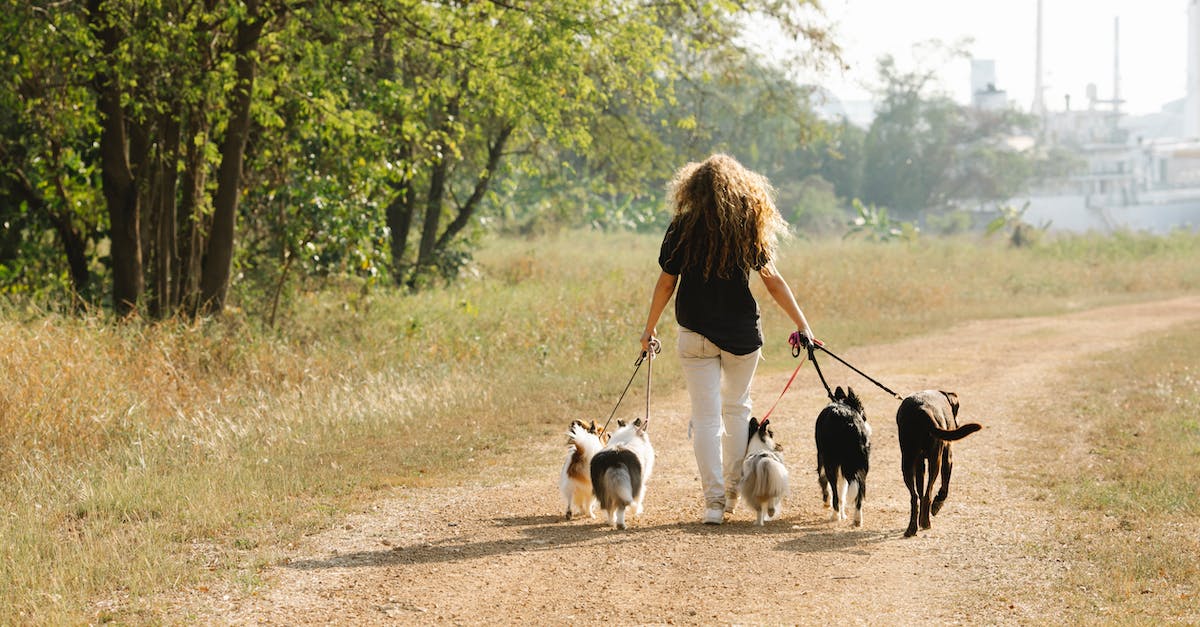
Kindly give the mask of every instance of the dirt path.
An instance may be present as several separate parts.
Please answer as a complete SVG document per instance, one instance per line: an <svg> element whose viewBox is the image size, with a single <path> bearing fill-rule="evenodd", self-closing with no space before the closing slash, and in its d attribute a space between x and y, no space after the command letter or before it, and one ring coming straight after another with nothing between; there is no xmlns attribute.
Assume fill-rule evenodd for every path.
<svg viewBox="0 0 1200 627"><path fill-rule="evenodd" d="M862 394L875 434L863 528L828 521L815 480L811 425L825 398L813 371L805 371L777 409L777 439L785 445L793 486L781 519L755 528L752 513L741 506L731 522L719 527L701 526L698 479L686 431L686 395L657 395L654 434L658 458L644 516L624 532L609 531L596 520L562 522L557 480L563 443L550 441L530 455L527 467L499 470L497 485L435 490L397 490L332 531L310 538L292 552L289 562L266 570L267 587L249 596L232 591L198 593L184 602L185 614L207 622L283 624L339 623L664 624L852 622L874 624L953 623L1041 623L1053 620L1060 603L1043 590L1071 567L1055 557L1054 514L1042 489L1022 483L1021 466L1047 453L1063 456L1079 454L1079 439L1047 443L1033 427L1054 413L1056 389L1071 386L1071 370L1101 352L1131 346L1140 336L1200 318L1200 297L1114 307L1058 316L967 323L940 333L897 343L844 351L842 356L902 393L933 387L956 391L962 400L961 419L983 422L987 429L955 445L954 490L931 530L905 540L908 501L898 468L893 398L836 364L822 364L831 385L850 383ZM791 373L771 371L756 380L755 398L764 412Z"/></svg>

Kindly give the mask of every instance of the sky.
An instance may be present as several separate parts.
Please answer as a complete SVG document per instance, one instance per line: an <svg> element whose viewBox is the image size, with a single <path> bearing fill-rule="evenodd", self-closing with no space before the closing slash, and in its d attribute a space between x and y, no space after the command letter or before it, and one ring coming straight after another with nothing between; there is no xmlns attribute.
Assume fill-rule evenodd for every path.
<svg viewBox="0 0 1200 627"><path fill-rule="evenodd" d="M964 59L946 61L944 57L914 56L913 45L935 39L951 42L972 38L967 48L975 59L994 59L997 83L1019 109L1028 110L1033 102L1035 68L1037 0L821 0L825 13L849 70L829 69L820 74L800 76L803 80L820 83L844 101L867 100L876 77L876 58L891 53L903 69L938 68L941 90L966 104L970 98L970 62ZM1043 54L1045 102L1050 111L1065 109L1065 95L1070 94L1071 109L1087 108L1087 84L1095 84L1100 99L1112 98L1114 66L1114 18L1119 18L1120 62L1120 88L1124 111L1135 114L1159 111L1163 104L1185 97L1187 40L1187 0L1043 0Z"/></svg>

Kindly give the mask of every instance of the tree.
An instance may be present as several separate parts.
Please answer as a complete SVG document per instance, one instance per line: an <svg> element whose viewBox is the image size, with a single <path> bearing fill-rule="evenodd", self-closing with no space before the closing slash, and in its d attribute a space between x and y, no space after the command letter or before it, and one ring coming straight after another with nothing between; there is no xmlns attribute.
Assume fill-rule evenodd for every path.
<svg viewBox="0 0 1200 627"><path fill-rule="evenodd" d="M933 91L935 75L931 70L902 71L888 55L880 60L881 101L864 143L864 169L862 199L867 203L891 208L903 216L913 218L926 210L939 211L947 209L955 202L993 202L1006 199L1021 191L1034 175L1035 154L1011 148L1006 140L1012 136L1030 133L1036 120L1012 109L998 112L980 111L959 105L946 96Z"/></svg>
<svg viewBox="0 0 1200 627"><path fill-rule="evenodd" d="M8 1L0 18L0 56L6 61L0 65L0 138L0 265L13 268L8 275L10 282L22 274L56 274L40 269L25 273L16 268L53 256L43 249L41 234L47 231L53 233L65 257L73 303L79 307L92 295L95 239L103 217L95 210L98 178L93 143L95 113L83 84L88 77L78 15L67 12L46 12L27 2ZM56 33L75 33L66 38Z"/></svg>
<svg viewBox="0 0 1200 627"><path fill-rule="evenodd" d="M498 203L497 180L506 194L533 179L567 181L575 165L629 215L647 215L632 181L644 181L626 161L657 161L659 177L676 159L661 159L672 145L652 132L668 115L679 77L721 68L725 80L735 80L720 59L739 57L737 36L746 15L768 13L823 52L832 46L798 14L810 1L606 3L593 0L360 0L327 4L295 0L98 0L74 3L7 0L3 27L5 93L0 94L0 218L0 281L35 258L30 251L54 240L65 254L76 294L97 303L91 285L111 281L111 306L120 316L213 313L223 310L238 276L265 302L263 315L273 322L289 276L348 272L370 277L387 264L394 281L412 287L454 272L468 256L481 214ZM760 130L749 111L741 111L737 131ZM804 114L779 93L783 115ZM545 206L546 188L535 188L531 205ZM678 116L674 128L686 130L688 117ZM686 65L703 57L704 68Z"/></svg>

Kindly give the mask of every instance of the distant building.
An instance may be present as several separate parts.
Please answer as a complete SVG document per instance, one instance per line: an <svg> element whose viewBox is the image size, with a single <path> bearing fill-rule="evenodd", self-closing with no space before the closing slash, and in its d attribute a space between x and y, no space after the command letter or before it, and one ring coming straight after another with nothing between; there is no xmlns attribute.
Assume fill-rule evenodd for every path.
<svg viewBox="0 0 1200 627"><path fill-rule="evenodd" d="M972 106L977 109L990 111L1006 109L1009 105L1008 97L1006 92L997 88L995 61L988 59L971 59L971 82Z"/></svg>

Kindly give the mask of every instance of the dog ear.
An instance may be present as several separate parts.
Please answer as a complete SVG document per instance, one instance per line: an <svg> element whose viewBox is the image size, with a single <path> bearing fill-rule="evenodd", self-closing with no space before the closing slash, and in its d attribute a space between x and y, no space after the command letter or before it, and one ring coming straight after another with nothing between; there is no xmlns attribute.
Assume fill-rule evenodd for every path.
<svg viewBox="0 0 1200 627"><path fill-rule="evenodd" d="M863 408L861 401L857 394L853 390L852 388L848 386L846 400L847 404L853 407L861 413Z"/></svg>
<svg viewBox="0 0 1200 627"><path fill-rule="evenodd" d="M634 422L634 426L640 429L642 426L642 420L641 418L637 418Z"/></svg>
<svg viewBox="0 0 1200 627"><path fill-rule="evenodd" d="M568 431L572 430L575 426L579 426L583 428L584 424L581 420L577 419L574 419L570 424Z"/></svg>
<svg viewBox="0 0 1200 627"><path fill-rule="evenodd" d="M959 403L958 396L955 392L940 391L947 399L949 403L952 410L952 414L956 419L959 408Z"/></svg>
<svg viewBox="0 0 1200 627"><path fill-rule="evenodd" d="M835 400L842 400L845 398L845 394L839 385L835 390L833 395Z"/></svg>
<svg viewBox="0 0 1200 627"><path fill-rule="evenodd" d="M621 419L617 419L618 426L620 427L624 427L626 426L626 422L625 421Z"/></svg>
<svg viewBox="0 0 1200 627"><path fill-rule="evenodd" d="M591 420L588 428L588 432L594 434L598 433L599 428L598 427L595 420Z"/></svg>

